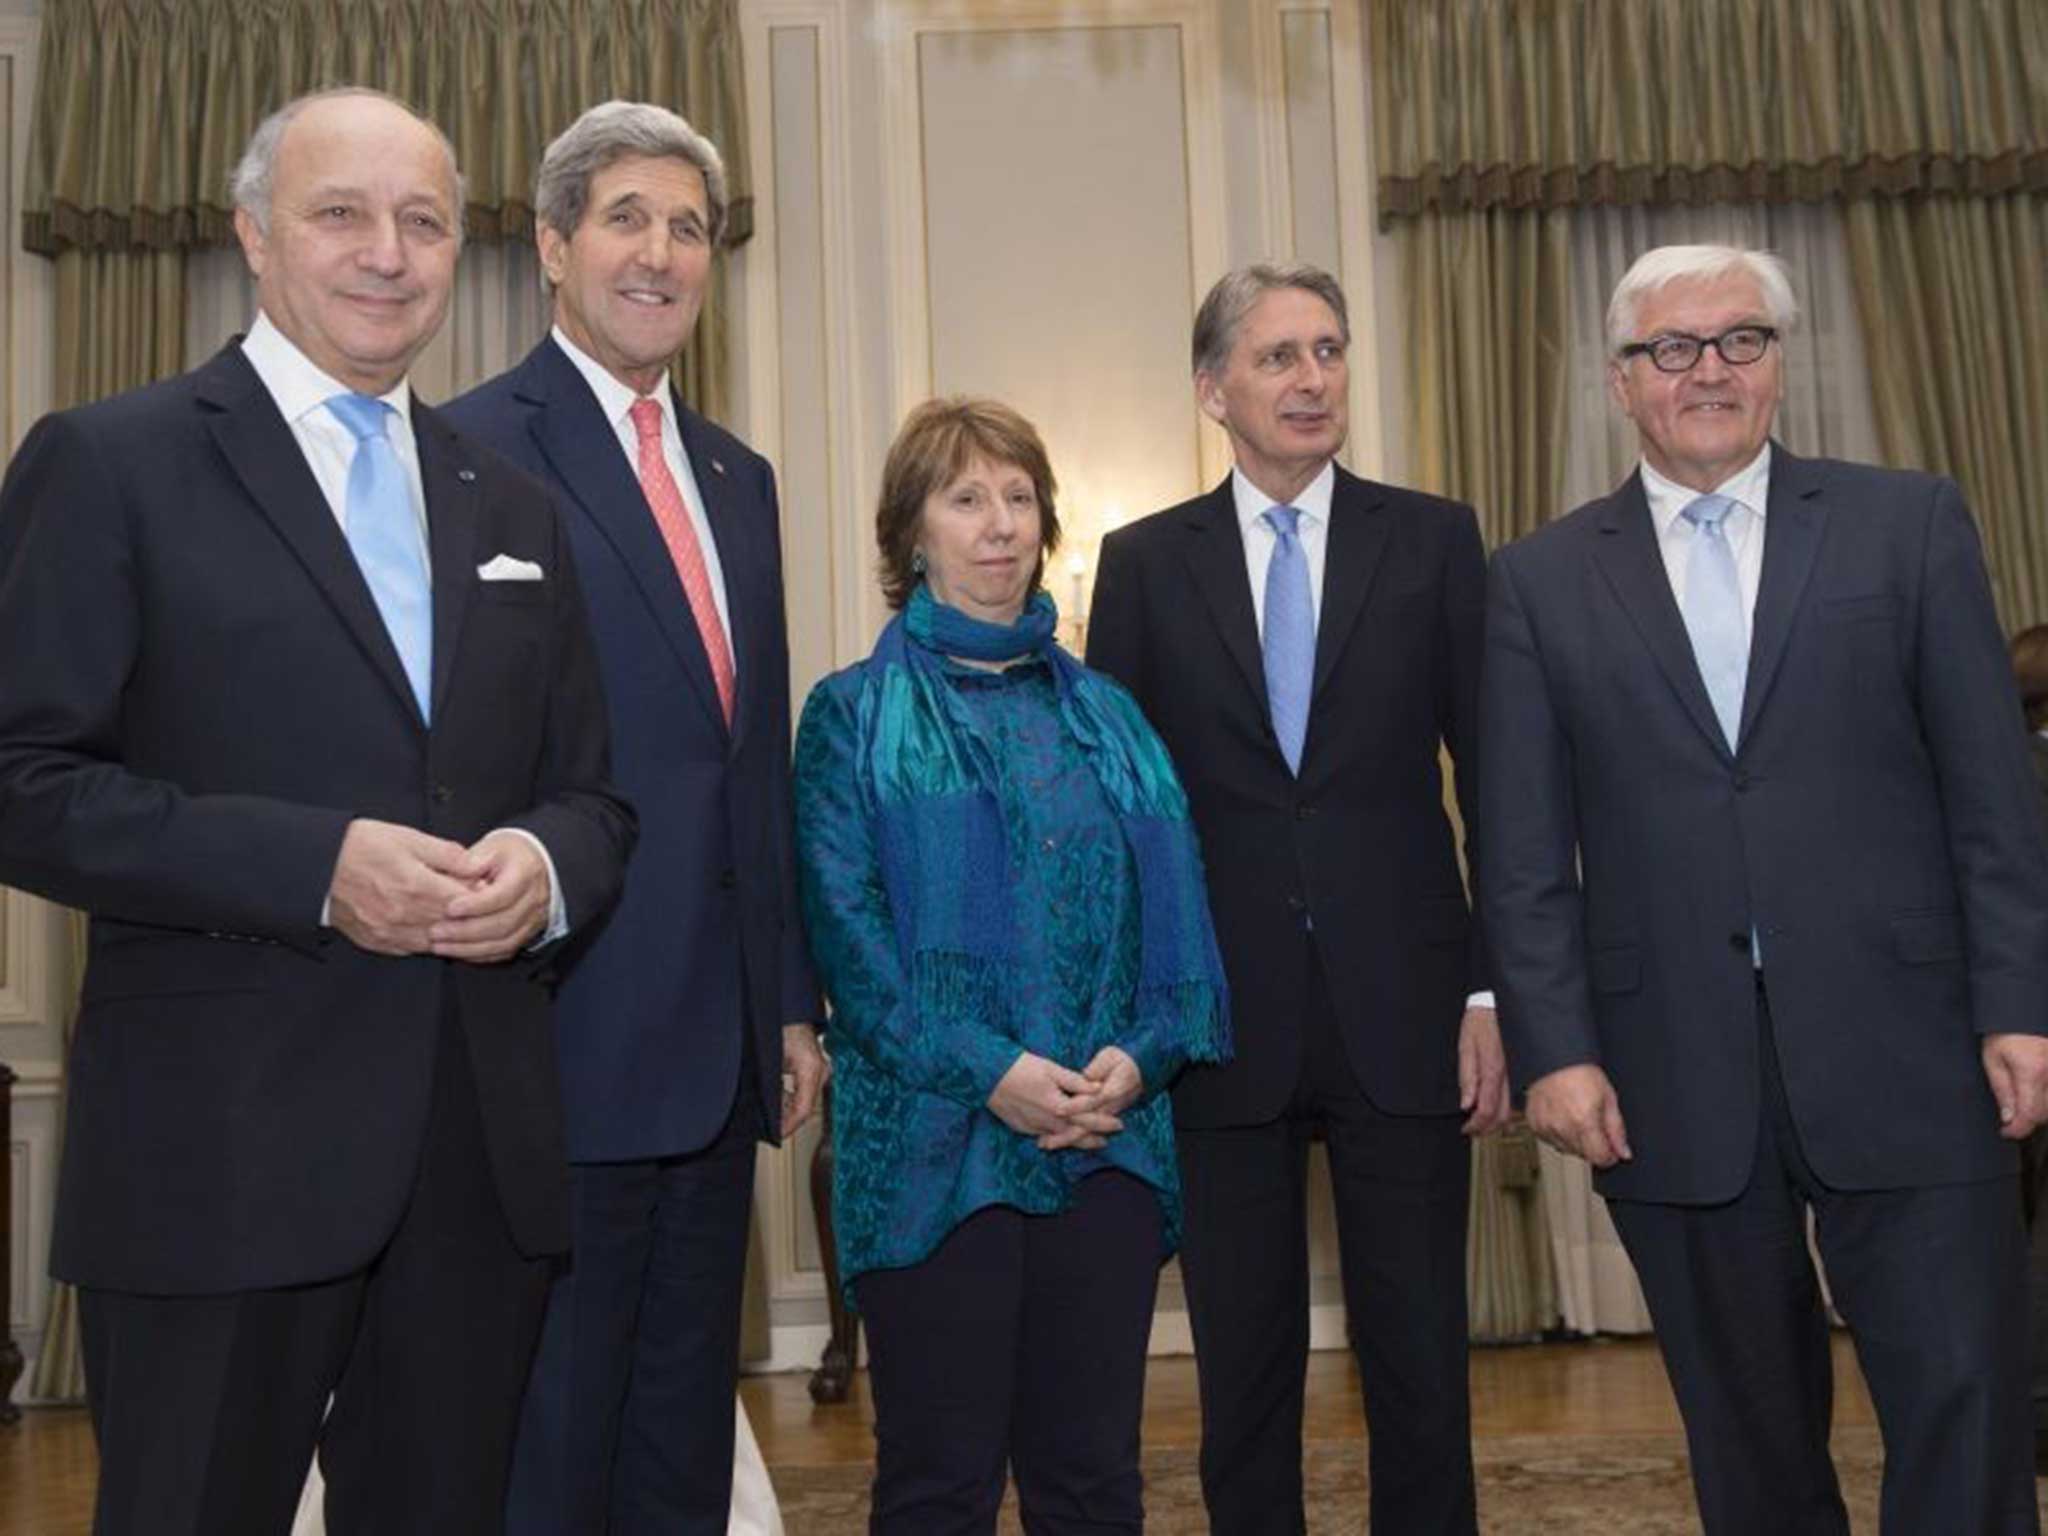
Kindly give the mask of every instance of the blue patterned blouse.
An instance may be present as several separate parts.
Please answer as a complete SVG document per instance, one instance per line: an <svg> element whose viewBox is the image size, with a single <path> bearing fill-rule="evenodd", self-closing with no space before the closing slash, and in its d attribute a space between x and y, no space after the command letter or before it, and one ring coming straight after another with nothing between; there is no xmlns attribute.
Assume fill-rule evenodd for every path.
<svg viewBox="0 0 2048 1536"><path fill-rule="evenodd" d="M796 745L795 789L806 915L815 957L833 1003L835 1183L834 1215L842 1283L850 1291L860 1273L919 1263L969 1214L997 1203L1035 1214L1063 1211L1077 1182L1106 1166L1134 1173L1159 1192L1168 1254L1178 1244L1180 1207L1169 1098L1161 1091L1189 1056L1169 1022L1136 1029L1132 1005L1140 964L1138 893L1127 841L1082 750L1058 711L1055 679L1044 660L1031 659L994 673L945 662L944 671L1000 765L996 794L1014 889L1016 965L1000 1018L916 1018L904 1023L905 979L859 758L861 667L821 681L807 702ZM1101 1150L1044 1152L985 1108L988 1095L1023 1050L1078 1070L1111 1043L1126 1049L1143 1073L1144 1097L1123 1114L1124 1129Z"/></svg>

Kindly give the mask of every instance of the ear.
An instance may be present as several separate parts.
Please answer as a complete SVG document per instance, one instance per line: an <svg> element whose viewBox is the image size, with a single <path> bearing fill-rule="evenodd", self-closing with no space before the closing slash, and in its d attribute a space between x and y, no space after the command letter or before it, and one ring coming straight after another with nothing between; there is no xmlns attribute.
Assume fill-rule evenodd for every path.
<svg viewBox="0 0 2048 1536"><path fill-rule="evenodd" d="M536 243L540 264L550 284L559 287L566 272L568 249L568 241L551 225L542 220L537 220Z"/></svg>
<svg viewBox="0 0 2048 1536"><path fill-rule="evenodd" d="M1212 374L1205 371L1195 374L1195 386L1199 408L1219 425L1227 425L1227 408L1219 382Z"/></svg>
<svg viewBox="0 0 2048 1536"><path fill-rule="evenodd" d="M1625 417L1634 418L1626 386L1626 364L1616 359L1610 359L1607 372L1610 395L1615 405Z"/></svg>
<svg viewBox="0 0 2048 1536"><path fill-rule="evenodd" d="M247 263L253 275L260 280L264 276L268 263L267 238L247 209L237 207L233 215L233 226Z"/></svg>

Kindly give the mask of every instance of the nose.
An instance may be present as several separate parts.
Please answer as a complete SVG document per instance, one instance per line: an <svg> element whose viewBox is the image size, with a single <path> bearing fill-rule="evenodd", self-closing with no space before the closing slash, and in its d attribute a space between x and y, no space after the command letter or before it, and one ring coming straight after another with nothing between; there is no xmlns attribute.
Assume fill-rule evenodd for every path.
<svg viewBox="0 0 2048 1536"><path fill-rule="evenodd" d="M1732 372L1716 344L1703 347L1698 358L1690 372L1700 382L1718 382Z"/></svg>
<svg viewBox="0 0 2048 1536"><path fill-rule="evenodd" d="M382 276L395 276L403 271L407 263L406 247L395 216L384 216L372 222L370 233L359 252L359 261L368 269Z"/></svg>
<svg viewBox="0 0 2048 1536"><path fill-rule="evenodd" d="M636 258L644 268L655 271L664 270L669 265L675 244L667 225L662 220L650 220L638 244Z"/></svg>
<svg viewBox="0 0 2048 1536"><path fill-rule="evenodd" d="M1326 380L1326 370L1320 358L1312 351L1304 353L1296 374L1296 387L1303 393L1313 396L1322 393Z"/></svg>

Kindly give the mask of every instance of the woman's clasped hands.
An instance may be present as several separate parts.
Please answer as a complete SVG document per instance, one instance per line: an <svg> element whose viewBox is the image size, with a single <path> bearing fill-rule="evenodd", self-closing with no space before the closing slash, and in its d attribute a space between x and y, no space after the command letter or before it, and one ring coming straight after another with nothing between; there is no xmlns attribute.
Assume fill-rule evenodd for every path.
<svg viewBox="0 0 2048 1536"><path fill-rule="evenodd" d="M986 1106L1014 1132L1035 1137L1040 1150L1099 1149L1124 1128L1120 1116L1143 1092L1142 1072L1129 1054L1117 1046L1106 1046L1079 1072L1028 1051L1021 1053L990 1094Z"/></svg>

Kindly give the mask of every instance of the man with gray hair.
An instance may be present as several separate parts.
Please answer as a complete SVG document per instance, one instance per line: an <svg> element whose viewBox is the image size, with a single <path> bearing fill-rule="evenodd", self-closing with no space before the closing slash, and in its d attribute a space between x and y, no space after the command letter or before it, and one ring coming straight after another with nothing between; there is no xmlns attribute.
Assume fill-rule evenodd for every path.
<svg viewBox="0 0 2048 1536"><path fill-rule="evenodd" d="M52 1270L79 1287L82 1340L99 1461L97 1536L274 1536L288 1529L317 1442L334 1536L496 1536L524 1376L546 1299L547 1260L569 1241L548 977L564 936L598 926L633 844L633 814L608 786L600 677L564 530L544 491L411 396L406 373L447 312L463 210L452 152L437 130L388 96L345 89L290 102L258 130L234 181L235 222L261 310L251 330L189 375L43 419L26 437L0 494L0 880L91 912L90 950L73 1052Z"/></svg>
<svg viewBox="0 0 2048 1536"><path fill-rule="evenodd" d="M1192 341L1196 401L1230 440L1236 468L1211 492L1115 532L1103 543L1087 659L1128 686L1174 754L1202 840L1210 901L1231 991L1236 1061L1187 1071L1173 1091L1186 1212L1181 1262L1196 1350L1203 1421L1201 1476L1212 1529L1221 1536L1297 1536L1304 1528L1301 1433L1310 1307L1305 1204L1309 1139L1327 1140L1347 1312L1370 1425L1372 1529L1465 1536L1477 1529L1469 1437L1464 1267L1471 1136L1506 1116L1504 1069L1487 986L1486 947L1470 915L1438 762L1450 750L1461 805L1471 810L1483 592L1483 549L1470 507L1351 476L1334 462L1346 439L1349 329L1344 295L1333 277L1310 266L1247 266L1219 280L1198 311Z"/></svg>
<svg viewBox="0 0 2048 1536"><path fill-rule="evenodd" d="M1481 886L1513 1072L1537 1135L1589 1163L1642 1281L1684 1419L1702 1522L1710 1536L1845 1536L1849 1528L1829 1455L1832 1379L1828 1320L1806 1243L1810 1215L1834 1304L1850 1328L1884 1435L1883 1529L2010 1536L2037 1531L2026 1373L2025 1256L2014 1146L2048 1115L2048 843L2037 835L2023 732L1975 530L1955 484L1934 476L1796 456L1771 440L1794 298L1776 258L1728 246L1651 250L1620 281L1609 314L1610 389L1640 438L1641 466L1618 490L1496 554L1492 567L1482 719Z"/></svg>
<svg viewBox="0 0 2048 1536"><path fill-rule="evenodd" d="M537 177L537 242L555 326L523 363L451 405L448 414L552 488L588 591L612 724L617 778L642 811L642 846L617 909L574 958L557 1005L576 1236L570 1267L554 1282L515 1457L507 1526L510 1536L724 1536L730 1499L741 1303L756 1142L790 1136L814 1110L827 1071L813 1025L822 1015L795 893L792 857L789 682L775 478L765 460L677 399L668 374L699 316L726 213L725 171L715 147L677 114L654 105L613 101L588 110L547 148Z"/></svg>

